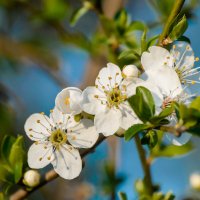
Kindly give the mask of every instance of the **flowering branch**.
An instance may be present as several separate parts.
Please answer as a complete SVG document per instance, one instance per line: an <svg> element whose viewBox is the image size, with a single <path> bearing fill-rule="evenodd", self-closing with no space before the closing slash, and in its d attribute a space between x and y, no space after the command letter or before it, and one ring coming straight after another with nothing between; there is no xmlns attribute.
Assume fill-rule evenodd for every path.
<svg viewBox="0 0 200 200"><path fill-rule="evenodd" d="M47 172L42 179L42 180L38 186L33 188L32 190L28 190L25 188L17 190L15 193L10 196L10 200L20 200L24 199L29 195L43 186L52 181L58 177L59 177L57 173L53 170L51 170ZM92 148L84 150L80 153L82 158L83 158L87 155L91 153L93 153L97 146L98 146L104 141L106 137L102 136L100 136L98 140L94 146Z"/></svg>
<svg viewBox="0 0 200 200"><path fill-rule="evenodd" d="M158 44L162 46L163 46L163 41L167 38L169 31L171 25L173 21L177 16L180 12L182 8L185 1L186 0L178 0L174 1L174 4L171 12L168 18L161 34L159 38Z"/></svg>

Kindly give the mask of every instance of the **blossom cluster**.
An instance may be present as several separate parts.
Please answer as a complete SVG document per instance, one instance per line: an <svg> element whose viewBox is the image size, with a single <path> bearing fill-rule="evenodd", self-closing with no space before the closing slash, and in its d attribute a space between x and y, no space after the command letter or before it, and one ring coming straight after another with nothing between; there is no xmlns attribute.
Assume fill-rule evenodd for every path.
<svg viewBox="0 0 200 200"><path fill-rule="evenodd" d="M199 73L199 68L194 68L194 62L198 60L195 56L190 45L183 42L178 42L172 46L170 51L164 48L156 46L151 46L148 51L143 53L141 57L141 66L142 70L140 70L134 65L125 66L122 70L116 65L108 62L107 66L101 69L96 79L94 86L89 86L83 91L74 87L69 87L62 90L57 96L55 100L55 108L51 110L49 117L42 113L37 113L30 116L25 123L25 131L28 137L34 141L28 152L28 163L30 167L35 169L42 168L51 163L58 174L65 179L72 179L78 176L82 169L82 160L78 149L87 148L91 148L96 142L100 133L107 137L114 134L120 130L124 131L133 125L141 122L131 107L128 102L128 98L135 94L137 86L142 86L150 90L155 101L156 113L160 113L164 109L170 106L172 102L179 102L187 104L194 95L189 91L188 86L196 83L194 76ZM191 138L190 134L186 132L178 137L170 133L166 133L169 140L175 145L181 145L186 143ZM177 123L177 118L175 112L167 118L172 126Z"/></svg>

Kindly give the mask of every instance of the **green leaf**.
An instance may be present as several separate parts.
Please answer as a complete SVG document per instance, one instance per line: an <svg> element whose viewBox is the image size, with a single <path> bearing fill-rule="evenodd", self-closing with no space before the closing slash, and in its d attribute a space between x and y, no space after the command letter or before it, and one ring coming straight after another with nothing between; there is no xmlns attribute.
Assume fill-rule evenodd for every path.
<svg viewBox="0 0 200 200"><path fill-rule="evenodd" d="M115 18L115 22L118 29L121 34L123 34L125 29L126 29L126 28L128 21L128 17L127 13L125 9L120 10L116 15Z"/></svg>
<svg viewBox="0 0 200 200"><path fill-rule="evenodd" d="M145 51L147 50L147 41L146 40L147 30L146 28L143 32L143 33L141 37L141 54Z"/></svg>
<svg viewBox="0 0 200 200"><path fill-rule="evenodd" d="M5 165L1 163L0 168L0 181L4 182L11 183L13 182L12 173L13 173L9 166L7 165Z"/></svg>
<svg viewBox="0 0 200 200"><path fill-rule="evenodd" d="M92 7L92 4L90 3L91 2L85 1L83 5L84 6L80 8L75 11L72 16L70 22L73 27L83 15L84 16Z"/></svg>
<svg viewBox="0 0 200 200"><path fill-rule="evenodd" d="M144 87L140 86L136 88L136 94L129 98L128 101L132 108L135 112L136 114L143 122L147 122L148 121L154 116L155 112L155 106L154 102L153 97L150 91Z"/></svg>
<svg viewBox="0 0 200 200"><path fill-rule="evenodd" d="M174 200L175 199L175 195L173 193L169 192L165 195L165 196L163 200Z"/></svg>
<svg viewBox="0 0 200 200"><path fill-rule="evenodd" d="M24 151L23 144L24 146L23 136L18 136L18 137L14 143L11 148L9 157L9 161L11 165L12 166L13 166L17 163L19 162L23 162L25 153Z"/></svg>
<svg viewBox="0 0 200 200"><path fill-rule="evenodd" d="M128 200L126 193L122 192L119 192L118 195L119 199L122 200Z"/></svg>
<svg viewBox="0 0 200 200"><path fill-rule="evenodd" d="M162 110L159 114L160 115L155 116L152 118L151 118L150 122L154 124L158 124L164 119L169 116L174 112L174 107L172 103L172 106L166 108Z"/></svg>
<svg viewBox="0 0 200 200"><path fill-rule="evenodd" d="M196 98L191 102L191 103L189 107L197 110L200 111L200 96Z"/></svg>
<svg viewBox="0 0 200 200"><path fill-rule="evenodd" d="M155 45L156 42L159 37L159 35L155 35L157 36L154 36L148 40L147 45L147 50L150 46Z"/></svg>
<svg viewBox="0 0 200 200"><path fill-rule="evenodd" d="M15 141L15 138L11 136L7 135L3 138L3 139L1 147L1 154L2 158L6 161L8 161L9 156L10 152L12 146Z"/></svg>
<svg viewBox="0 0 200 200"><path fill-rule="evenodd" d="M131 49L127 50L125 50L119 55L118 59L131 59L140 58L140 55L135 51Z"/></svg>
<svg viewBox="0 0 200 200"><path fill-rule="evenodd" d="M147 134L141 139L141 142L143 145L146 144L151 148L154 148L158 141L158 139L157 132L153 130L149 130Z"/></svg>
<svg viewBox="0 0 200 200"><path fill-rule="evenodd" d="M187 144L180 146L170 145L166 146L162 146L162 148L158 149L156 149L155 152L153 148L151 152L152 156L153 157L174 157L184 155L188 153L193 150L194 147L193 147L192 143L188 142Z"/></svg>
<svg viewBox="0 0 200 200"><path fill-rule="evenodd" d="M127 28L126 33L132 32L135 31L143 31L147 29L147 26L143 23L140 21L135 21L131 22L129 26Z"/></svg>
<svg viewBox="0 0 200 200"><path fill-rule="evenodd" d="M138 133L141 131L142 131L151 127L151 125L141 124L136 124L132 126L127 130L125 132L125 140L128 141Z"/></svg>
<svg viewBox="0 0 200 200"><path fill-rule="evenodd" d="M24 148L23 136L18 136L18 137L12 146L10 151L9 158L9 162L12 168L13 168L14 174L15 183L17 183L20 179L22 175L23 164L25 155Z"/></svg>
<svg viewBox="0 0 200 200"><path fill-rule="evenodd" d="M185 14L181 19L173 28L169 35L169 37L172 41L176 40L183 35L186 30L188 26L187 20L185 16Z"/></svg>

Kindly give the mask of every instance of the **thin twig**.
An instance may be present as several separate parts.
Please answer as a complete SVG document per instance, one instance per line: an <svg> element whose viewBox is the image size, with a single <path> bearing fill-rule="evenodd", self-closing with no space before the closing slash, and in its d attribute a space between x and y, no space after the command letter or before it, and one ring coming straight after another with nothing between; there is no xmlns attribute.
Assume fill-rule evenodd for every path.
<svg viewBox="0 0 200 200"><path fill-rule="evenodd" d="M49 170L42 178L42 180L38 186L34 188L30 191L25 188L17 190L14 194L11 195L9 199L12 200L22 200L26 198L29 195L43 186L50 182L58 177L58 174L53 170ZM96 143L92 148L84 150L80 153L82 158L83 158L87 155L91 153L93 153L97 146L99 146L105 139L106 138L102 135L101 135Z"/></svg>
<svg viewBox="0 0 200 200"><path fill-rule="evenodd" d="M144 178L145 183L147 187L146 188L149 195L152 195L153 193L153 186L152 179L151 175L150 166L147 161L146 156L145 150L143 148L141 144L141 143L140 139L138 135L137 135L134 137L136 145L139 155L141 162L145 177Z"/></svg>

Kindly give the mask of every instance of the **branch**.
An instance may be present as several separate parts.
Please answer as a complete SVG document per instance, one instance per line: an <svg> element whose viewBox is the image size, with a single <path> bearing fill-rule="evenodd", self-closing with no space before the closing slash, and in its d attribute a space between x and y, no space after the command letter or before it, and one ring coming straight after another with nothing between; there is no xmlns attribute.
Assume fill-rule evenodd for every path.
<svg viewBox="0 0 200 200"><path fill-rule="evenodd" d="M174 6L173 4L172 10L168 18L161 34L158 41L158 45L164 46L163 45L163 41L167 38L169 31L170 27L172 23L176 17L180 12L182 8L185 1L186 0L177 0L175 1L174 2Z"/></svg>
<svg viewBox="0 0 200 200"><path fill-rule="evenodd" d="M141 162L145 177L144 178L145 184L147 187L146 186L147 191L150 196L153 194L153 186L151 174L150 167L149 163L147 162L146 155L145 151L142 146L141 143L140 139L138 135L137 135L134 137L135 141L138 151Z"/></svg>
<svg viewBox="0 0 200 200"><path fill-rule="evenodd" d="M162 131L171 133L178 137L182 135L181 134L187 130L187 128L183 126L178 126L180 125L176 126L161 126L160 129Z"/></svg>
<svg viewBox="0 0 200 200"><path fill-rule="evenodd" d="M11 195L9 199L12 200L22 200L26 198L29 195L40 188L58 177L59 177L57 173L53 170L49 170L42 178L42 181L40 183L37 187L35 187L30 191L25 188L22 188L18 190L13 194ZM91 153L93 153L97 146L98 146L107 138L102 135L101 134L98 140L94 146L92 148L84 150L81 152L80 153L82 158L83 158L87 155Z"/></svg>

